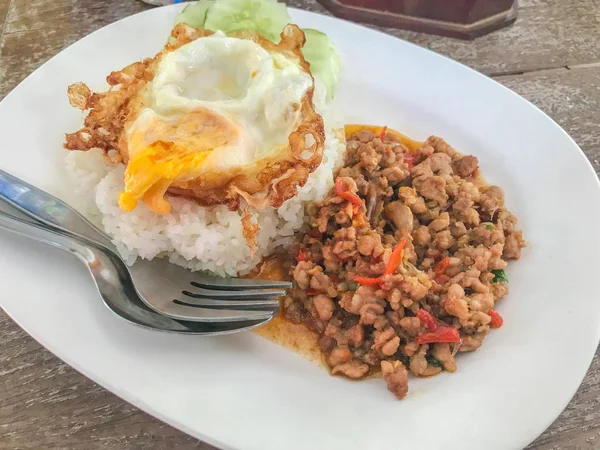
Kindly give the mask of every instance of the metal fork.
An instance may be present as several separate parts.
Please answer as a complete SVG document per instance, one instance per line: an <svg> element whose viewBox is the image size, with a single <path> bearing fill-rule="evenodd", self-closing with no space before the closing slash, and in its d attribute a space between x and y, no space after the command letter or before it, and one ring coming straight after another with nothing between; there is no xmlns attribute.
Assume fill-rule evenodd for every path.
<svg viewBox="0 0 600 450"><path fill-rule="evenodd" d="M228 278L222 278L190 271L170 263L164 259L156 259L152 261L142 260L127 268L133 285L140 299L153 310L168 317L179 320L215 323L241 322L267 320L275 316L279 310L279 302L276 298L285 294L285 289L291 288L291 283L275 281ZM118 254L109 237L67 204L53 196L0 169L0 199L50 228L73 236L89 240L99 248Z"/></svg>
<svg viewBox="0 0 600 450"><path fill-rule="evenodd" d="M0 212L0 228L64 250L76 256L87 266L105 306L120 318L132 324L148 329L182 334L205 335L220 335L249 330L268 322L271 318L257 321L213 322L180 321L160 314L147 306L140 298L133 286L125 264L118 255L83 238L49 228L10 208L10 214Z"/></svg>

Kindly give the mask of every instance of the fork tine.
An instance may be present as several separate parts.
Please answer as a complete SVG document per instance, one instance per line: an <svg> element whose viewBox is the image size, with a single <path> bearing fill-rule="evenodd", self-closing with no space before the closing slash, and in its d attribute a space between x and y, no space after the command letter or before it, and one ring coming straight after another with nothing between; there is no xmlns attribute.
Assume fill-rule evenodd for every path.
<svg viewBox="0 0 600 450"><path fill-rule="evenodd" d="M265 320L273 318L279 312L279 306L266 310L261 311L226 309L218 309L201 307L192 305L180 300L175 300L163 306L159 312L171 318L188 321L221 323L247 321Z"/></svg>
<svg viewBox="0 0 600 450"><path fill-rule="evenodd" d="M197 288L192 291L184 291L184 294L192 297L201 298L228 299L249 299L254 298L277 297L286 295L286 290L278 289L249 289L229 291L228 290L208 289L195 286Z"/></svg>
<svg viewBox="0 0 600 450"><path fill-rule="evenodd" d="M218 290L237 290L263 288L278 289L289 289L293 286L291 282L283 281L259 280L253 279L231 278L222 278L198 273L194 273L192 284L197 287Z"/></svg>
<svg viewBox="0 0 600 450"><path fill-rule="evenodd" d="M241 299L224 300L207 298L202 297L198 298L185 291L182 293L189 297L180 301L194 306L212 309L229 309L262 310L265 308L277 308L279 305L279 301L275 299L264 298L257 298L245 300Z"/></svg>
<svg viewBox="0 0 600 450"><path fill-rule="evenodd" d="M269 322L271 318L262 320L256 321L217 322L219 323L205 322L177 321L179 323L183 324L187 329L186 334L205 336L209 336L229 334L245 331L248 331L265 324Z"/></svg>
<svg viewBox="0 0 600 450"><path fill-rule="evenodd" d="M276 295L280 293L270 294L263 292L261 296L254 299L255 304L249 305L245 303L234 307L234 303L220 304L214 302L252 301L252 297L230 298L233 290L230 286L240 280L244 289L256 288L256 284L246 282L251 280L224 279L192 272L179 266L175 266L166 260L147 261L142 260L131 266L130 273L135 281L134 286L140 297L148 306L159 313L178 320L216 323L220 322L224 323L246 321L270 320L279 310L279 301L268 295ZM209 298L199 295L197 300L195 294L196 288L192 285L198 280L206 282L210 288L215 286L215 282L220 283L220 287L212 291L213 294L224 290L225 298L217 298L213 295ZM270 288L273 283L267 282Z"/></svg>

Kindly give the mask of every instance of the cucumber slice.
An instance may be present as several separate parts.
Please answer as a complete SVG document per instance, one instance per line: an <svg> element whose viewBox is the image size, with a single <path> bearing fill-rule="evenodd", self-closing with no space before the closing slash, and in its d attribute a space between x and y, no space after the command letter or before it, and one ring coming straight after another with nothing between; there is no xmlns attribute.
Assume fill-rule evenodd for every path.
<svg viewBox="0 0 600 450"><path fill-rule="evenodd" d="M327 93L327 98L330 99L334 96L335 89L339 81L342 68L342 61L333 44L327 35L319 31L312 29L303 29L306 37L306 42L303 48L304 57L310 64L312 74L319 79L325 86Z"/></svg>
<svg viewBox="0 0 600 450"><path fill-rule="evenodd" d="M280 41L280 33L287 24L292 22L287 10L286 5L275 0L199 0L188 5L177 17L175 23L183 22L194 27L229 33L247 30L259 32L266 38L276 43ZM303 29L307 40L303 50L305 58L310 64L313 75L321 81L326 89L328 99L332 98L339 80L342 67L341 59L330 39L322 32L312 29Z"/></svg>
<svg viewBox="0 0 600 450"><path fill-rule="evenodd" d="M202 28L204 27L208 10L212 3L210 0L200 0L189 4L176 16L174 25L181 23L183 23L196 28Z"/></svg>
<svg viewBox="0 0 600 450"><path fill-rule="evenodd" d="M229 33L246 30L251 30L261 33L265 38L270 40L275 43L280 42L280 34L285 26L292 22L288 14L286 5L273 0L217 0L209 7L204 26L205 28L214 31L218 30Z"/></svg>

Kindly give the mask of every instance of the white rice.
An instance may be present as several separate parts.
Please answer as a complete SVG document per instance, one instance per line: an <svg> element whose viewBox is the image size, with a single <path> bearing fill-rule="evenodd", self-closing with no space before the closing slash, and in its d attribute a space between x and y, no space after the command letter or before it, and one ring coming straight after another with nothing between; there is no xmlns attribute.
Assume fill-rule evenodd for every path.
<svg viewBox="0 0 600 450"><path fill-rule="evenodd" d="M193 270L209 271L222 276L234 276L248 273L267 255L278 247L288 245L292 242L294 233L302 228L306 220L306 209L309 204L325 197L334 182L333 173L343 162L345 143L336 138L335 131L338 127L331 123L330 115L324 106L325 102L321 97L315 101L319 113L324 117L326 128L326 143L322 163L311 175L295 197L287 201L279 209L251 210L260 225L255 254L251 258L251 253L242 232L241 213L237 211L230 211L224 206L205 208L185 199L171 198L172 210L168 215L159 215L149 210L141 201L133 212L125 212L120 209L117 202L119 193L124 189L124 166L108 168L99 151L69 152L66 158L66 168L74 184L74 191L86 204L82 212L95 221L100 217L103 228L111 237L125 261L132 265L137 258L150 259L167 255L170 261Z"/></svg>

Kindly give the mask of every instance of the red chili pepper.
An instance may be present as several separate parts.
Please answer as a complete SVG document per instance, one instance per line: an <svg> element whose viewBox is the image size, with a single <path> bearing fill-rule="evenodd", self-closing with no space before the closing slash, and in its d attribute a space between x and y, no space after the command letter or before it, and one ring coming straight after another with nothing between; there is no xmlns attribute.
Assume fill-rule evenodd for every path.
<svg viewBox="0 0 600 450"><path fill-rule="evenodd" d="M391 274L396 271L396 270L400 265L402 261L402 256L403 250L407 242L407 238L403 237L397 245L393 251L387 264L384 273L386 275Z"/></svg>
<svg viewBox="0 0 600 450"><path fill-rule="evenodd" d="M335 184L335 195L343 199L348 201L354 205L358 205L362 204L362 200L359 196L348 191L346 186L342 179L338 178Z"/></svg>
<svg viewBox="0 0 600 450"><path fill-rule="evenodd" d="M438 284L442 285L446 283L450 278L450 277L444 274L438 274L435 276L435 280Z"/></svg>
<svg viewBox="0 0 600 450"><path fill-rule="evenodd" d="M371 286L377 286L379 285L381 281L381 277L375 278L366 277L358 276L354 276L354 281L362 285Z"/></svg>
<svg viewBox="0 0 600 450"><path fill-rule="evenodd" d="M430 313L423 309L419 309L419 310L416 315L428 330L431 332L435 331L438 327L437 321L436 320Z"/></svg>
<svg viewBox="0 0 600 450"><path fill-rule="evenodd" d="M412 169L414 167L416 160L416 155L411 153L408 153L404 155L403 160L407 165L409 169Z"/></svg>
<svg viewBox="0 0 600 450"><path fill-rule="evenodd" d="M503 319L501 315L494 309L493 308L489 310L487 314L491 317L490 327L493 328L500 328L503 324Z"/></svg>
<svg viewBox="0 0 600 450"><path fill-rule="evenodd" d="M434 266L434 272L437 274L443 274L448 267L450 263L450 259L449 257L445 257L439 262Z"/></svg>
<svg viewBox="0 0 600 450"><path fill-rule="evenodd" d="M299 251L296 259L300 262L308 261L309 253L309 251L305 248L301 248Z"/></svg>
<svg viewBox="0 0 600 450"><path fill-rule="evenodd" d="M316 290L310 289L306 291L306 294L310 296L314 296L320 293Z"/></svg>
<svg viewBox="0 0 600 450"><path fill-rule="evenodd" d="M384 126L378 136L379 139L382 140L383 140L386 134L388 127L386 126Z"/></svg>
<svg viewBox="0 0 600 450"><path fill-rule="evenodd" d="M457 329L453 327L444 326L438 328L434 331L426 333L420 335L415 338L415 343L420 345L434 343L458 343L461 339L459 333Z"/></svg>
<svg viewBox="0 0 600 450"><path fill-rule="evenodd" d="M357 195L347 191L345 192L340 192L339 197L343 199L348 201L354 205L360 205L362 202L361 198Z"/></svg>

